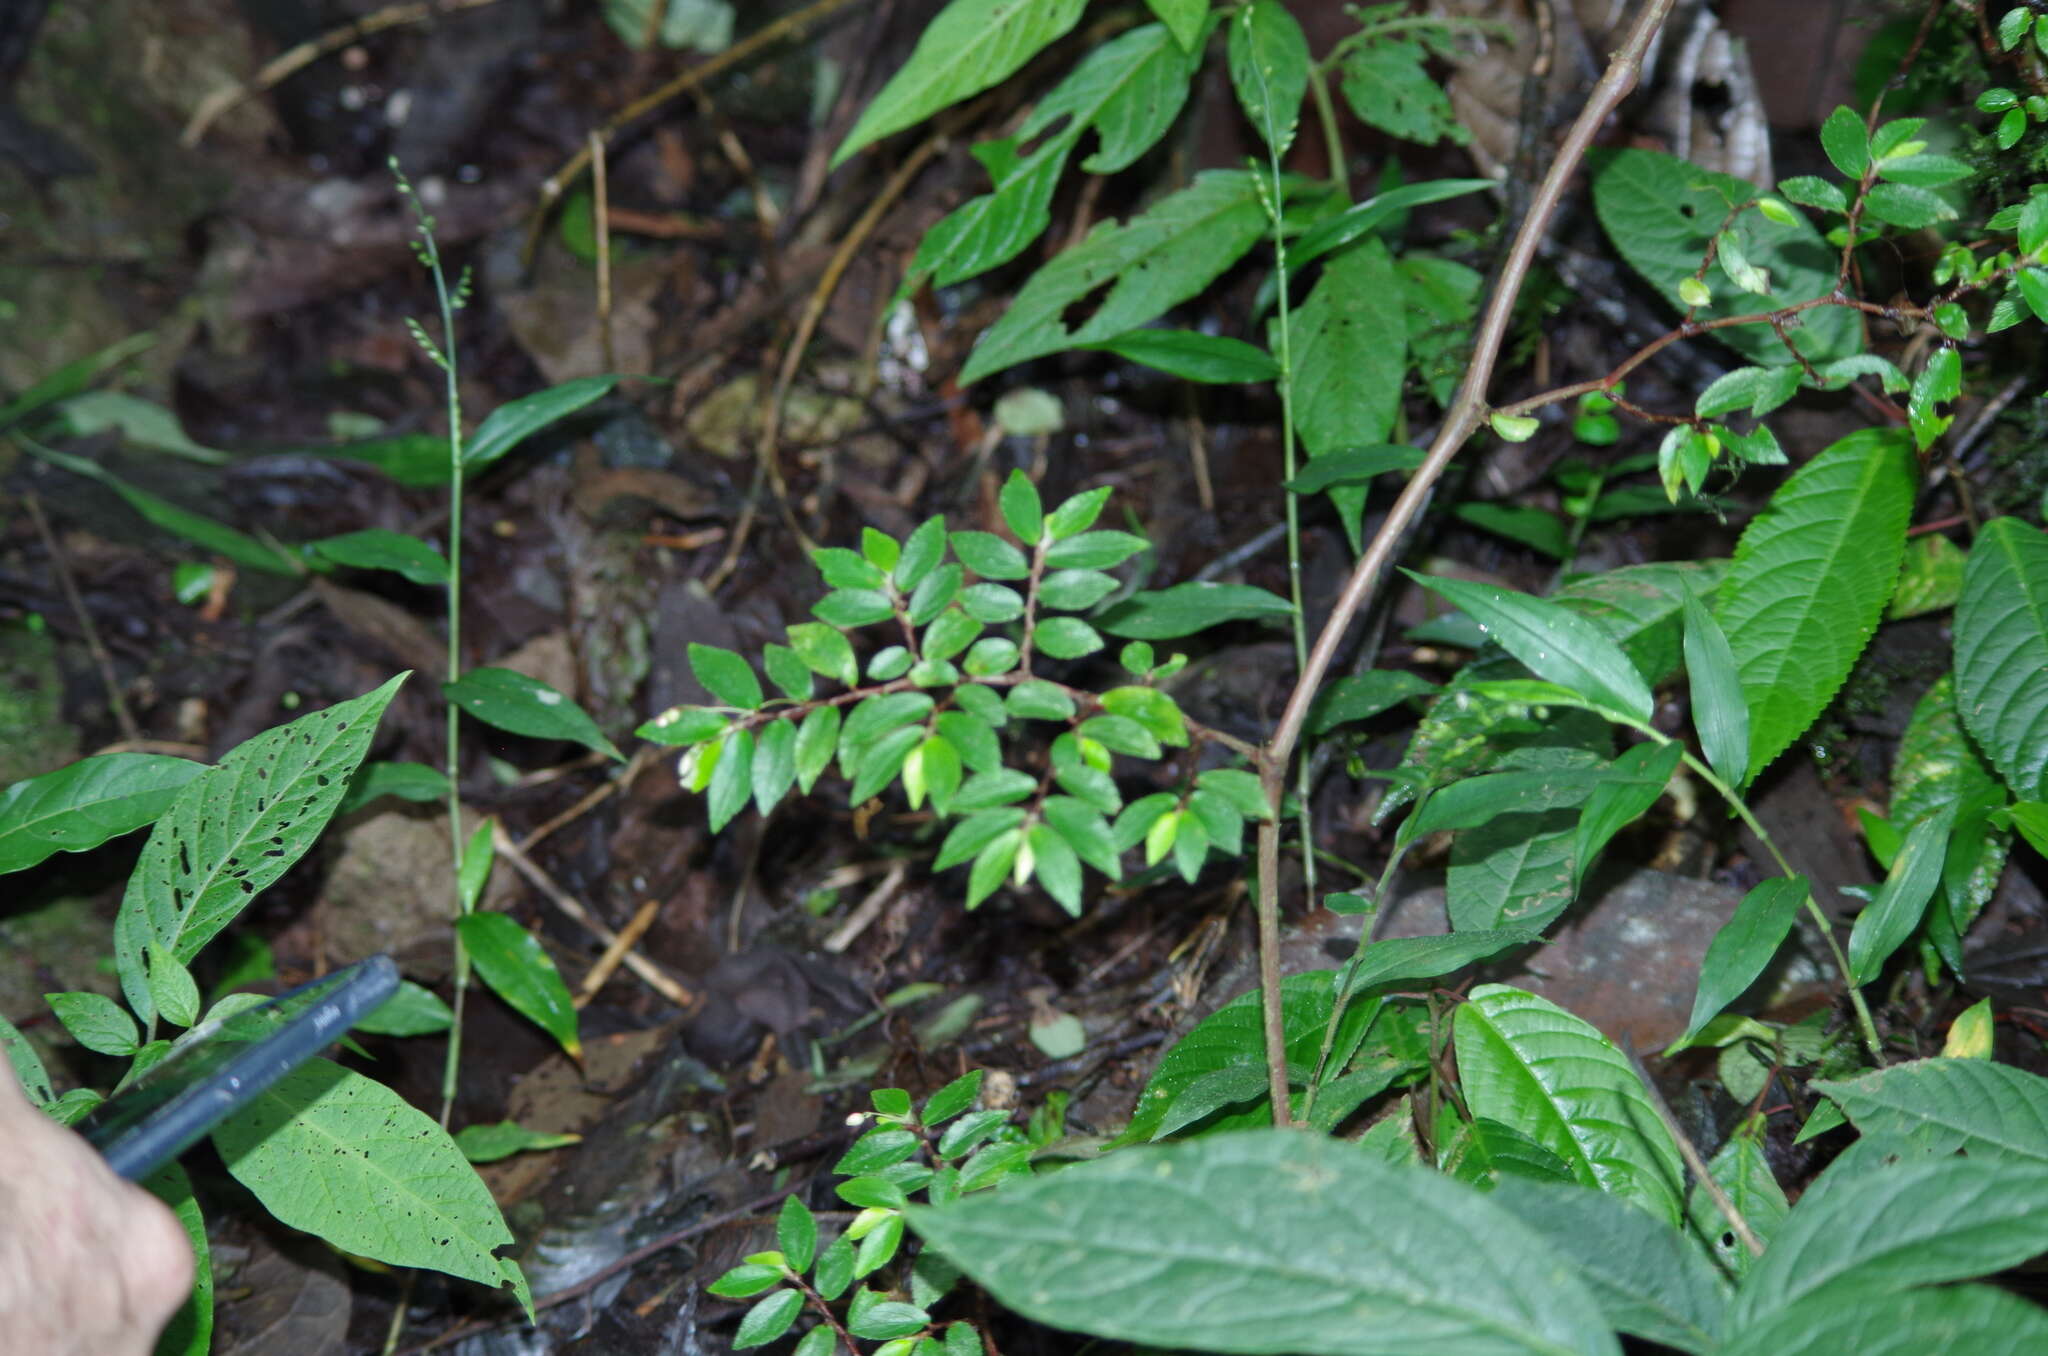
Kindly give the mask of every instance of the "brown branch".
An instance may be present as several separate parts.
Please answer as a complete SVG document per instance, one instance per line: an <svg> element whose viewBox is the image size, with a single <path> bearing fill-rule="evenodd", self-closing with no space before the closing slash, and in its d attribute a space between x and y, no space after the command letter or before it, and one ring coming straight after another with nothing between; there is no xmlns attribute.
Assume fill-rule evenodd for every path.
<svg viewBox="0 0 2048 1356"><path fill-rule="evenodd" d="M1261 983L1270 1092L1275 1125L1290 1124L1280 995L1278 874L1280 815L1286 773L1313 700L1350 623L1378 587L1398 542L1459 450L1487 418L1486 392L1510 323L1512 309L1542 239L1571 179L1601 126L1637 84L1645 50L1672 8L1673 0L1646 0L1586 105L1568 131L1514 239L1478 329L1470 364L1438 434L1350 575L1314 645L1278 725L1259 757L1260 776L1273 816L1259 825L1258 915Z"/></svg>

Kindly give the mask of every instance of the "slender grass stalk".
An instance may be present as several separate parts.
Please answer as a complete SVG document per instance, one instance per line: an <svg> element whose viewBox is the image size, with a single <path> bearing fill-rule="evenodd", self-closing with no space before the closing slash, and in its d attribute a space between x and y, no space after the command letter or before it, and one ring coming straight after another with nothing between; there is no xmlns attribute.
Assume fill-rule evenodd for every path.
<svg viewBox="0 0 2048 1356"><path fill-rule="evenodd" d="M435 223L394 157L388 162L399 191L411 206L417 220L415 252L434 283L441 333L439 345L418 322L408 318L407 325L424 352L443 371L449 454L446 619L447 642L446 681L453 684L461 675L460 605L461 601L463 508L462 424L455 312L465 303L468 287L467 275L451 290L434 233ZM451 879L457 916L467 910L461 886L464 846L459 788L459 713L453 702L445 702L446 797L451 849ZM447 1130L458 1084L465 998L471 966L458 932L455 941L454 1002L443 1074L440 1124Z"/></svg>

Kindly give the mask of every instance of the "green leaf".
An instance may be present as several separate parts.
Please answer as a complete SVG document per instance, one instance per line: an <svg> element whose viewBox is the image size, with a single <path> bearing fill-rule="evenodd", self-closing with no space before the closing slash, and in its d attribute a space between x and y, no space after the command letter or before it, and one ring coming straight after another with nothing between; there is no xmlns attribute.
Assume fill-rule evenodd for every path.
<svg viewBox="0 0 2048 1356"><path fill-rule="evenodd" d="M1953 809L1914 823L1875 898L1854 922L1848 948L1851 983L1862 985L1874 981L1886 960L1913 934L1940 879L1948 835L1954 819Z"/></svg>
<svg viewBox="0 0 2048 1356"><path fill-rule="evenodd" d="M829 593L812 607L812 615L834 627L858 627L887 620L894 615L894 607L887 595L877 590L841 589Z"/></svg>
<svg viewBox="0 0 2048 1356"><path fill-rule="evenodd" d="M342 1250L389 1264L436 1269L492 1287L511 1280L524 1300L525 1283L511 1265L491 1253L514 1240L487 1188L445 1130L386 1086L322 1059L314 1059L286 1076L216 1128L212 1138L231 1174L254 1194L282 1225L316 1235Z"/></svg>
<svg viewBox="0 0 2048 1356"><path fill-rule="evenodd" d="M1869 217L1908 230L1917 230L1955 219L1959 212L1942 197L1927 189L1900 183L1877 183L1865 197L1865 211Z"/></svg>
<svg viewBox="0 0 2048 1356"><path fill-rule="evenodd" d="M899 590L914 591L943 559L947 540L943 515L936 515L923 523L904 540L891 577Z"/></svg>
<svg viewBox="0 0 2048 1356"><path fill-rule="evenodd" d="M1397 38L1378 37L1344 51L1342 89L1347 104L1361 120L1392 135L1427 145L1446 137L1462 145L1470 135L1458 120L1445 91L1426 69L1432 52L1421 42ZM1426 38L1430 29L1409 30Z"/></svg>
<svg viewBox="0 0 2048 1356"><path fill-rule="evenodd" d="M947 739L958 752L961 762L969 769L978 773L999 770L1002 762L1000 745L992 727L980 718L963 711L948 711L936 716L934 722L937 731Z"/></svg>
<svg viewBox="0 0 2048 1356"><path fill-rule="evenodd" d="M1066 692L1050 683L1039 680L1031 680L1017 684L1011 689L1006 701L1008 714L1025 719L1064 721L1071 719L1076 711L1075 702Z"/></svg>
<svg viewBox="0 0 2048 1356"><path fill-rule="evenodd" d="M753 790L752 774L754 739L751 731L733 730L716 746L717 758L707 790L707 814L713 833L717 832L744 808Z"/></svg>
<svg viewBox="0 0 2048 1356"><path fill-rule="evenodd" d="M46 993L45 998L58 1020L81 1046L96 1053L117 1057L131 1056L139 1046L141 1033L132 1017L108 996L92 992Z"/></svg>
<svg viewBox="0 0 2048 1356"><path fill-rule="evenodd" d="M1597 215L1619 254L1677 309L1686 309L1678 287L1696 271L1709 241L1722 229L1731 211L1754 199L1756 187L1734 176L1709 171L1662 153L1638 148L1604 153L1594 179L1594 202ZM1827 295L1834 289L1837 254L1803 218L1791 226L1771 221L1753 207L1737 215L1734 226L1749 262L1769 272L1774 291L1761 301L1732 287L1699 310L1697 319L1708 320L1763 311ZM1845 308L1821 307L1802 314L1803 324L1787 336L1810 361L1821 362L1857 353L1862 345L1859 318ZM1793 356L1769 326L1757 324L1719 328L1712 334L1752 362L1768 366L1791 364Z"/></svg>
<svg viewBox="0 0 2048 1356"><path fill-rule="evenodd" d="M745 659L732 651L692 642L688 645L688 658L693 674L714 698L725 705L751 711L763 705L765 699L758 679Z"/></svg>
<svg viewBox="0 0 2048 1356"><path fill-rule="evenodd" d="M188 970L164 943L152 940L147 947L147 983L156 1013L175 1025L189 1027L198 1021L200 1002L196 983Z"/></svg>
<svg viewBox="0 0 2048 1356"><path fill-rule="evenodd" d="M1730 644L1751 718L1748 775L1752 780L1813 722L1841 685L1870 636L1893 589L1915 490L1912 450L1901 430L1863 430L1836 442L1791 476L1744 533L1717 597L1716 618Z"/></svg>
<svg viewBox="0 0 2048 1356"><path fill-rule="evenodd" d="M1318 459L1361 444L1378 444L1391 434L1399 409L1406 366L1406 297L1388 249L1377 237L1368 237L1326 263L1318 283L1293 317L1294 421L1313 468ZM1343 488L1331 496L1355 550L1358 546L1358 524L1366 491L1362 488Z"/></svg>
<svg viewBox="0 0 2048 1356"><path fill-rule="evenodd" d="M958 608L949 608L931 623L921 640L920 648L923 659L927 661L948 660L962 651L980 635L984 625Z"/></svg>
<svg viewBox="0 0 2048 1356"><path fill-rule="evenodd" d="M764 1345L779 1338L787 1332L801 1311L804 1297L801 1292L788 1288L775 1290L751 1308L743 1318L733 1338L733 1350L745 1350Z"/></svg>
<svg viewBox="0 0 2048 1356"><path fill-rule="evenodd" d="M1028 547L1036 545L1043 534L1044 516L1037 488L1021 470L1013 470L999 493L998 504L1005 522L1020 543Z"/></svg>
<svg viewBox="0 0 2048 1356"><path fill-rule="evenodd" d="M1065 501L1047 517L1047 536L1055 543L1060 543L1087 531L1097 519L1111 492L1110 487L1105 486L1076 495ZM1071 563L1049 561L1048 564Z"/></svg>
<svg viewBox="0 0 2048 1356"><path fill-rule="evenodd" d="M527 438L605 396L623 377L617 373L574 379L498 406L478 427L464 445L461 461L464 471L472 473L499 460Z"/></svg>
<svg viewBox="0 0 2048 1356"><path fill-rule="evenodd" d="M1426 577L1403 571L1475 619L1496 642L1540 677L1558 683L1591 699L1647 721L1655 706L1650 690L1625 653L1593 625L1562 606L1505 589L1462 580Z"/></svg>
<svg viewBox="0 0 2048 1356"><path fill-rule="evenodd" d="M1790 1209L1789 1204L1773 1173L1764 1142L1765 1123L1763 1117L1752 1117L1736 1130L1708 1163L1708 1173L1758 1240L1770 1247ZM1740 1279L1754 1266L1754 1259L1702 1183L1695 1182L1688 1199L1688 1216L1696 1233L1705 1240L1723 1268Z"/></svg>
<svg viewBox="0 0 2048 1356"><path fill-rule="evenodd" d="M443 695L462 710L492 726L515 734L576 743L621 762L625 758L575 702L546 683L507 669L483 666L469 671L456 681L442 685Z"/></svg>
<svg viewBox="0 0 2048 1356"><path fill-rule="evenodd" d="M510 1119L491 1124L476 1124L465 1127L454 1136L455 1143L471 1164L496 1162L523 1152L539 1152L581 1143L582 1136L578 1134L544 1132L527 1128Z"/></svg>
<svg viewBox="0 0 2048 1356"><path fill-rule="evenodd" d="M860 148L918 123L939 110L1003 82L1040 51L1072 29L1085 7L1085 0L952 0L926 28L911 56L869 104L829 162L833 169Z"/></svg>
<svg viewBox="0 0 2048 1356"><path fill-rule="evenodd" d="M1778 190L1787 198L1796 203L1825 211L1846 214L1849 205L1847 197L1841 188L1828 180L1815 176L1796 176L1779 182Z"/></svg>
<svg viewBox="0 0 2048 1356"><path fill-rule="evenodd" d="M1785 939L1811 887L1804 876L1771 877L1746 893L1730 920L1717 931L1701 963L1698 988L1686 1031L1679 1044L1688 1043L1759 977Z"/></svg>
<svg viewBox="0 0 2048 1356"><path fill-rule="evenodd" d="M1231 17L1228 38L1228 69L1239 105L1273 156L1283 157L1292 143L1309 77L1309 50L1301 27L1279 0L1254 0Z"/></svg>
<svg viewBox="0 0 2048 1356"><path fill-rule="evenodd" d="M1192 54L1198 50L1198 41L1203 33L1209 6L1208 0L1147 0L1148 7L1170 31L1178 44ZM974 1356L981 1356L977 1345ZM949 1346L947 1356L954 1356Z"/></svg>
<svg viewBox="0 0 2048 1356"><path fill-rule="evenodd" d="M465 913L475 908L487 883L494 861L494 820L487 818L479 822L462 849L457 870L459 907Z"/></svg>
<svg viewBox="0 0 2048 1356"><path fill-rule="evenodd" d="M921 742L924 736L923 726L908 725L889 732L863 747L857 758L852 775L853 787L849 795L850 802L857 805L880 793L903 769L912 752Z"/></svg>
<svg viewBox="0 0 2048 1356"><path fill-rule="evenodd" d="M1114 591L1118 582L1114 577L1095 570L1058 570L1044 577L1040 583L1039 602L1042 607L1070 611L1084 611Z"/></svg>
<svg viewBox="0 0 2048 1356"><path fill-rule="evenodd" d="M1541 930L1524 927L1456 932L1437 936L1381 939L1364 946L1338 973L1339 994L1345 997L1384 985L1405 984L1446 975L1502 952L1541 940Z"/></svg>
<svg viewBox="0 0 2048 1356"><path fill-rule="evenodd" d="M752 790L757 810L764 815L770 812L789 790L797 775L797 723L792 719L780 719L763 726L758 734L751 769Z"/></svg>
<svg viewBox="0 0 2048 1356"><path fill-rule="evenodd" d="M1592 1026L1546 1000L1500 984L1477 986L1455 1016L1455 1043L1462 1086L1469 1111L1516 1128L1563 1159L1580 1182L1631 1202L1675 1226L1683 1219L1680 1154L1627 1058Z"/></svg>
<svg viewBox="0 0 2048 1356"><path fill-rule="evenodd" d="M391 998L353 1024L356 1031L399 1037L430 1034L447 1030L452 1023L452 1009L433 992L411 981L401 980L398 988Z"/></svg>
<svg viewBox="0 0 2048 1356"><path fill-rule="evenodd" d="M967 907L971 910L998 888L1010 874L1024 840L1023 830L1013 827L998 832L978 850L970 872Z"/></svg>
<svg viewBox="0 0 2048 1356"><path fill-rule="evenodd" d="M2035 1304L1987 1286L1971 1285L1952 1288L1902 1289L1881 1284L1853 1282L1819 1291L1737 1332L1715 1356L1831 1356L1850 1351L1862 1356L1915 1356L1929 1352L1969 1352L1973 1356L2027 1356L2048 1346L2048 1319Z"/></svg>
<svg viewBox="0 0 2048 1356"><path fill-rule="evenodd" d="M1897 824L1909 825L1953 807L1958 813L1956 839L1952 841L1943 873L1949 911L1958 935L1967 930L1995 890L2006 856L2009 834L1986 830L1972 847L1963 842L1972 808L2004 801L2005 794L1996 777L1962 729L1956 707L1952 675L1942 675L1916 705L1899 743L1891 774L1891 813Z"/></svg>
<svg viewBox="0 0 2048 1356"><path fill-rule="evenodd" d="M183 965L308 849L334 812L367 750L379 719L406 675L401 673L372 692L258 734L229 752L217 767L187 782L154 826L126 888L114 929L115 954L129 1008L146 1022L156 1015L146 982L144 958L151 941L164 943Z"/></svg>
<svg viewBox="0 0 2048 1356"><path fill-rule="evenodd" d="M1219 794L1231 802L1244 817L1257 820L1270 818L1271 813L1258 777L1254 774L1241 769L1215 768L1200 773L1195 780L1199 788Z"/></svg>
<svg viewBox="0 0 2048 1356"><path fill-rule="evenodd" d="M881 590L888 579L888 573L859 553L843 548L818 548L811 551L811 559L824 583L833 589Z"/></svg>
<svg viewBox="0 0 2048 1356"><path fill-rule="evenodd" d="M1800 388L1804 374L1798 367L1781 365L1770 367L1743 367L1727 372L1709 384L1696 398L1695 413L1704 418L1715 418L1746 407L1754 417L1762 418L1787 402Z"/></svg>
<svg viewBox="0 0 2048 1356"><path fill-rule="evenodd" d="M1884 1171L1825 1177L1793 1211L1738 1292L1730 1324L1737 1332L1820 1292L1852 1281L1891 1290L1954 1281L1999 1271L2048 1250L2048 1166L1950 1157L1900 1163Z"/></svg>
<svg viewBox="0 0 2048 1356"><path fill-rule="evenodd" d="M635 732L638 737L669 746L687 747L702 743L720 735L728 728L730 717L726 712L707 707L680 706L671 708L641 725Z"/></svg>
<svg viewBox="0 0 2048 1356"><path fill-rule="evenodd" d="M16 423L35 411L84 391L99 374L146 350L156 343L156 335L141 332L118 341L94 353L64 364L0 407L0 428Z"/></svg>
<svg viewBox="0 0 2048 1356"><path fill-rule="evenodd" d="M965 566L986 579L999 580L1022 579L1030 575L1030 563L1017 547L993 534L979 531L953 532L951 539L954 552Z"/></svg>
<svg viewBox="0 0 2048 1356"><path fill-rule="evenodd" d="M1075 617L1053 617L1039 621L1033 632L1034 643L1045 654L1056 659L1070 660L1079 658L1103 648L1105 642L1095 628Z"/></svg>
<svg viewBox="0 0 2048 1356"><path fill-rule="evenodd" d="M1113 635L1148 640L1178 638L1230 621L1250 619L1277 619L1292 615L1288 601L1255 586L1192 581L1161 590L1140 592L1100 614L1095 620L1100 629Z"/></svg>
<svg viewBox="0 0 2048 1356"><path fill-rule="evenodd" d="M1503 1178L1488 1197L1538 1234L1546 1250L1565 1259L1599 1306L1607 1322L1621 1331L1701 1356L1717 1350L1730 1289L1701 1254L1680 1232L1611 1197L1577 1187Z"/></svg>
<svg viewBox="0 0 2048 1356"><path fill-rule="evenodd" d="M1179 1146L1128 1150L936 1209L911 1208L910 1224L1006 1306L1026 1317L1111 1338L1220 1352L1310 1351L1348 1356L1422 1352L1564 1353L1605 1356L1619 1349L1584 1287L1549 1262L1535 1236L1484 1197L1427 1172L1390 1165L1347 1143L1286 1130L1212 1136Z"/></svg>
<svg viewBox="0 0 2048 1356"><path fill-rule="evenodd" d="M1309 228L1288 248L1290 266L1297 269L1324 254L1340 248L1415 207L1492 189L1493 180L1470 178L1434 180L1402 185L1379 194Z"/></svg>
<svg viewBox="0 0 2048 1356"><path fill-rule="evenodd" d="M1128 533L1110 530L1082 532L1056 540L1044 553L1044 567L1055 570L1072 568L1105 569L1114 566L1146 549L1148 545L1144 538Z"/></svg>
<svg viewBox="0 0 2048 1356"><path fill-rule="evenodd" d="M135 486L90 460L24 442L39 459L97 481L114 492L145 520L164 531L224 557L251 570L291 578L302 576L305 567L298 558L204 515L195 513Z"/></svg>
<svg viewBox="0 0 2048 1356"><path fill-rule="evenodd" d="M1687 591L1695 591L1704 599L1714 593L1727 566L1724 560L1628 566L1573 580L1558 588L1549 599L1591 620L1626 653L1648 683L1661 684L1677 673L1681 664L1682 602Z"/></svg>
<svg viewBox="0 0 2048 1356"><path fill-rule="evenodd" d="M1849 108L1838 106L1823 123L1819 133L1823 149L1834 168L1847 179L1859 180L1870 164L1870 144L1864 120Z"/></svg>
<svg viewBox="0 0 2048 1356"><path fill-rule="evenodd" d="M1368 446L1341 447L1313 457L1295 478L1284 483L1285 489L1298 494L1309 494L1333 488L1368 484L1374 477L1390 471L1414 469L1425 457L1420 449L1404 445L1382 443Z"/></svg>
<svg viewBox="0 0 2048 1356"><path fill-rule="evenodd" d="M1590 793L1582 811L1573 848L1574 887L1582 886L1594 858L1619 831L1648 811L1662 795L1680 763L1683 750L1679 743L1656 745L1644 743L1632 747L1617 758Z"/></svg>
<svg viewBox="0 0 2048 1356"><path fill-rule="evenodd" d="M1411 839L1439 831L1480 827L1501 817L1583 803L1610 774L1608 768L1552 767L1539 770L1520 770L1491 773L1465 778L1436 789L1424 803L1403 835Z"/></svg>
<svg viewBox="0 0 2048 1356"><path fill-rule="evenodd" d="M500 998L552 1036L573 1059L581 1060L576 1009L554 962L534 935L505 914L486 910L469 913L455 922L460 939L480 977Z"/></svg>
<svg viewBox="0 0 2048 1356"><path fill-rule="evenodd" d="M1002 804L992 795L970 806L962 804L977 790L976 784L985 778L974 778L964 785L961 796L956 799L956 808L963 810L974 808L980 811L963 817L947 835L933 864L933 870L944 870L975 858L996 837L1022 823L1023 811L1015 808L981 808ZM1036 782L1025 774L1015 774L1026 777L1028 784L1008 799L1018 799L1035 789ZM1006 775L1006 773L984 774L988 782Z"/></svg>
<svg viewBox="0 0 2048 1356"><path fill-rule="evenodd" d="M0 791L0 874L32 867L57 851L85 851L151 823L166 811L184 786L211 769L204 764L169 756L127 753L91 756L37 777L17 782Z"/></svg>
<svg viewBox="0 0 2048 1356"><path fill-rule="evenodd" d="M1342 725L1377 715L1404 701L1435 691L1435 685L1417 675L1401 670L1371 670L1364 674L1342 677L1324 687L1311 707L1308 722L1309 733L1318 736Z"/></svg>
<svg viewBox="0 0 2048 1356"><path fill-rule="evenodd" d="M1116 337L1147 325L1171 307L1201 291L1263 236L1267 223L1250 174L1242 171L1209 171L1198 175L1193 186L1166 197L1127 224L1102 223L1080 244L1061 253L1031 277L1002 318L984 333L960 375L961 385L1043 354ZM1064 316L1076 302L1097 292L1107 281L1109 292L1079 325L1069 328Z"/></svg>
<svg viewBox="0 0 2048 1356"><path fill-rule="evenodd" d="M2017 1160L2037 1165L2048 1164L2048 1080L2005 1064L1976 1059L1932 1058L1899 1064L1844 1080L1815 1080L1812 1086L1838 1104L1864 1135L1913 1140L1935 1155L1963 1151L1975 1159Z"/></svg>
<svg viewBox="0 0 2048 1356"><path fill-rule="evenodd" d="M857 686L859 679L857 660L850 643L840 631L822 622L792 624L786 630L796 653L813 672L836 681L849 688Z"/></svg>
<svg viewBox="0 0 2048 1356"><path fill-rule="evenodd" d="M415 537L383 529L370 529L320 540L310 544L309 549L335 564L357 568L383 570L398 573L411 582L425 586L445 585L449 579L449 563L437 549Z"/></svg>
<svg viewBox="0 0 2048 1356"><path fill-rule="evenodd" d="M1213 384L1228 384L1271 381L1278 377L1278 363L1264 350L1238 339L1183 330L1146 328L1076 347L1111 353L1185 380Z"/></svg>
<svg viewBox="0 0 2048 1356"><path fill-rule="evenodd" d="M1971 550L1955 620L1956 704L1966 728L2019 800L2048 800L2048 535L2016 517L1999 517L1985 524Z"/></svg>
<svg viewBox="0 0 2048 1356"><path fill-rule="evenodd" d="M440 770L418 763L377 760L363 764L352 779L348 791L337 810L337 815L347 815L383 796L392 796L414 803L430 803L445 799L448 787L447 777Z"/></svg>
<svg viewBox="0 0 2048 1356"><path fill-rule="evenodd" d="M770 679L783 694L794 701L803 702L811 697L813 691L812 672L792 648L770 643L763 648L763 665Z"/></svg>
<svg viewBox="0 0 2048 1356"><path fill-rule="evenodd" d="M1515 925L1543 927L1562 913L1575 896L1573 852L1579 816L1576 810L1564 809L1505 816L1456 835L1446 876L1447 908L1453 927L1461 932Z"/></svg>
<svg viewBox="0 0 2048 1356"><path fill-rule="evenodd" d="M1462 521L1527 546L1554 560L1563 560L1570 548L1569 531L1564 521L1550 511L1533 507L1483 502L1466 502L1455 505L1454 514Z"/></svg>
<svg viewBox="0 0 2048 1356"><path fill-rule="evenodd" d="M1720 626L1689 589L1683 595L1686 666L1690 683L1694 723L1711 768L1731 786L1741 787L1747 774L1750 739L1749 715L1732 649Z"/></svg>

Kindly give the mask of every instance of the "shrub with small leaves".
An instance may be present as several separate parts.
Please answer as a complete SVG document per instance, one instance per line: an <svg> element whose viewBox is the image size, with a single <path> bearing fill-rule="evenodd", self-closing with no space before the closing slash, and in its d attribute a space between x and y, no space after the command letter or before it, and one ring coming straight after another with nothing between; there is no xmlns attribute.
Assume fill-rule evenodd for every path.
<svg viewBox="0 0 2048 1356"><path fill-rule="evenodd" d="M932 1093L920 1110L902 1089L879 1089L870 1094L874 1111L857 1116L874 1123L836 1162L837 1194L858 1212L842 1234L820 1248L817 1218L798 1195L786 1198L778 1215L776 1249L749 1255L708 1287L712 1294L729 1299L754 1299L734 1338L735 1350L765 1345L789 1332L808 1306L821 1321L797 1342L796 1356L820 1356L836 1350L859 1351L854 1338L882 1342L872 1356L979 1356L984 1347L972 1323L933 1321L928 1311L949 1293L960 1274L935 1256L904 1254L904 1207L920 1192L930 1205L945 1205L1018 1174L1027 1174L1036 1143L997 1109L974 1109L985 1073L976 1069ZM880 1290L871 1282L853 1290L842 1314L838 1306L857 1282L866 1282L894 1262L900 1284Z"/></svg>
<svg viewBox="0 0 2048 1356"><path fill-rule="evenodd" d="M1007 881L1019 888L1034 878L1070 913L1080 912L1083 865L1120 880L1123 854L1142 845L1148 869L1167 860L1191 883L1210 853L1241 854L1245 821L1267 813L1256 776L1242 768L1198 766L1203 744L1249 755L1249 745L1189 720L1163 684L1184 665L1182 656L1159 662L1150 644L1134 640L1119 655L1131 681L1097 693L1041 672L1045 661L1078 661L1106 648L1101 628L1087 616L1122 586L1108 571L1148 548L1140 535L1094 527L1110 491L1088 490L1046 512L1030 479L1015 471L999 495L1000 514L1016 542L986 531L948 531L943 515L930 518L901 541L872 528L863 530L860 549L821 548L811 557L829 592L761 658L773 696L741 654L701 644L688 647L693 672L718 705L673 707L640 727L641 737L686 748L679 771L686 788L707 794L712 829L722 829L750 800L765 814L793 790L807 794L835 764L856 806L900 783L908 806L954 822L937 852L936 869L969 865L968 906L976 906ZM1184 770L1180 787L1126 802L1114 775L1116 757L1160 761L1173 749ZM1058 727L1035 771L1005 761L1005 738L1034 723ZM863 654L851 634L871 628L882 634ZM820 695L818 679L842 690Z"/></svg>

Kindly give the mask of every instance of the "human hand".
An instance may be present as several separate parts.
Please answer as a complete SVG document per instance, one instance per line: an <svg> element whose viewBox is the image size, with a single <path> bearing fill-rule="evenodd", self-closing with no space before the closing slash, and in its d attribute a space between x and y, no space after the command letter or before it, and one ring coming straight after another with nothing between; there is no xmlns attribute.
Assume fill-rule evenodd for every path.
<svg viewBox="0 0 2048 1356"><path fill-rule="evenodd" d="M11 1356L145 1356L194 1284L194 1260L184 1228L167 1206L137 1186L121 1180L82 1138L32 1106L5 1059L0 1057L0 1268L0 1343Z"/></svg>

